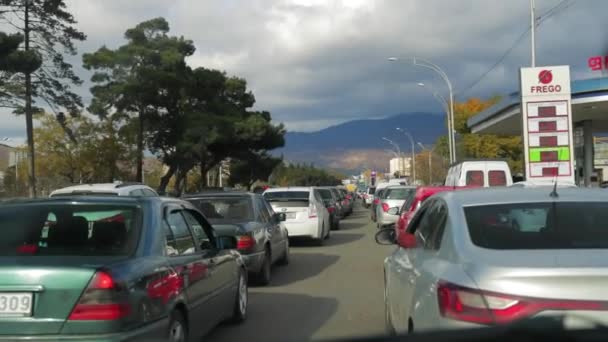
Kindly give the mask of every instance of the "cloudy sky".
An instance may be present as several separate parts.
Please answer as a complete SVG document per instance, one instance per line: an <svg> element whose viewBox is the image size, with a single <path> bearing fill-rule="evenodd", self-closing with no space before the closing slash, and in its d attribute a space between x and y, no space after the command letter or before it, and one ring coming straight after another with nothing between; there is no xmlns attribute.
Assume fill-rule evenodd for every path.
<svg viewBox="0 0 608 342"><path fill-rule="evenodd" d="M517 69L530 63L529 33L525 36L497 66L478 82L479 78L486 73L529 27L529 0L210 0L65 0L79 22L78 27L88 35L88 40L79 45L79 52L91 52L103 44L113 47L121 45L124 31L142 21L161 16L169 20L173 35L182 35L194 41L198 51L190 60L191 65L222 69L230 74L246 78L257 99L257 108L271 111L275 121L285 123L291 131L312 131L352 119L386 117L397 113L416 111L440 112L441 107L426 90L415 85L421 81L445 93L445 86L431 71L402 62L387 62L389 56L417 56L429 59L443 67L451 79L459 99L512 92L517 88ZM588 71L587 57L607 53L608 0L568 0L566 8L544 18L537 32L537 65L570 64L574 79L600 77L601 73ZM16 118L6 112L0 112L0 137L23 137L23 118ZM538 15L542 16L563 0L536 0ZM91 101L87 83L79 90L86 102ZM77 70L85 80L90 76L80 66L80 58L76 58Z"/></svg>

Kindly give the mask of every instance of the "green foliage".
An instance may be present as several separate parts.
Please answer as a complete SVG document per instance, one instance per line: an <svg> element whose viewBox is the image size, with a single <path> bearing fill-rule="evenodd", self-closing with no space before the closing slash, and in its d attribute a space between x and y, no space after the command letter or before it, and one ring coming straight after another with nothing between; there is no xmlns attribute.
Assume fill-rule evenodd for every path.
<svg viewBox="0 0 608 342"><path fill-rule="evenodd" d="M279 186L333 186L341 184L341 178L339 178L325 170L316 168L312 165L300 164L289 164L291 165L280 164L274 171L271 176L270 179L271 184Z"/></svg>
<svg viewBox="0 0 608 342"><path fill-rule="evenodd" d="M79 86L82 82L73 71L71 64L65 61L64 54L76 55L75 41L84 41L87 37L75 28L76 20L66 9L65 0L29 0L27 8L29 13L29 45L31 50L19 52L13 57L20 62L19 72L32 72L32 94L34 99L44 103L57 111L65 109L72 115L79 115L82 102L80 96L70 90L71 85ZM25 35L25 11L24 0L1 0L0 5L0 19L10 23L21 33ZM0 98L0 106L14 108L15 113L23 113L24 109L23 96L25 80L22 74L11 78L4 88L7 96ZM41 108L35 108L36 112L41 112Z"/></svg>
<svg viewBox="0 0 608 342"><path fill-rule="evenodd" d="M249 190L256 181L262 181L266 182L275 168L282 162L282 159L273 157L264 152L256 153L252 152L240 159L235 159L231 160L230 169L230 174L229 183L233 185L239 184L244 186Z"/></svg>

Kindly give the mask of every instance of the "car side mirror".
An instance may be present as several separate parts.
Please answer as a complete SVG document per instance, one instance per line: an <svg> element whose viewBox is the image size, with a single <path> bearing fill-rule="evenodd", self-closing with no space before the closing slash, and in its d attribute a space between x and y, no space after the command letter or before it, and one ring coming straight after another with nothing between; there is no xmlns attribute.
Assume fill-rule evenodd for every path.
<svg viewBox="0 0 608 342"><path fill-rule="evenodd" d="M415 248L417 243L415 235L407 232L400 233L397 239L397 244L401 247L406 249Z"/></svg>
<svg viewBox="0 0 608 342"><path fill-rule="evenodd" d="M393 207L388 209L387 213L391 215L398 215L399 213L399 208L397 207Z"/></svg>
<svg viewBox="0 0 608 342"><path fill-rule="evenodd" d="M231 249L236 249L237 247L237 239L233 236L221 236L216 238L217 244L218 249L224 249L222 250ZM205 245L205 242L201 243Z"/></svg>
<svg viewBox="0 0 608 342"><path fill-rule="evenodd" d="M375 242L381 245L392 245L396 243L396 241L395 236L396 238L395 230L392 228L388 229L382 229L378 231L375 235Z"/></svg>
<svg viewBox="0 0 608 342"><path fill-rule="evenodd" d="M276 213L275 212L274 217L277 222L282 222L286 221L286 214L284 213Z"/></svg>

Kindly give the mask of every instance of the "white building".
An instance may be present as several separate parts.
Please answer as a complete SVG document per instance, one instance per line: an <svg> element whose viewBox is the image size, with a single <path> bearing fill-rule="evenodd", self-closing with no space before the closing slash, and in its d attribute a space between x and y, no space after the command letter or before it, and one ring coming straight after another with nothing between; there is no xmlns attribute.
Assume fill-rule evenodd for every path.
<svg viewBox="0 0 608 342"><path fill-rule="evenodd" d="M403 177L403 176L408 177L410 176L411 168L411 158L409 157L403 157L401 158L392 158L390 161L389 168L389 172L391 176L395 175L395 173L399 173L399 175Z"/></svg>

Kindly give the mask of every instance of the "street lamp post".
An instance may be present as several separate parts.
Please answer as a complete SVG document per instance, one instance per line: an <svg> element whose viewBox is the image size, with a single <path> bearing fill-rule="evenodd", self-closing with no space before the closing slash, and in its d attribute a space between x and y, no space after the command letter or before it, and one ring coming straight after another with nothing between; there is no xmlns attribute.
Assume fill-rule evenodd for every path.
<svg viewBox="0 0 608 342"><path fill-rule="evenodd" d="M393 141L385 137L382 137L382 140L384 140L388 142L391 145L397 150L398 158L399 165L401 165L401 151L399 145L397 144Z"/></svg>
<svg viewBox="0 0 608 342"><path fill-rule="evenodd" d="M408 60L411 60L412 64L418 66L433 70L435 72L445 81L448 88L449 94L449 120L451 128L448 135L448 138L455 151L455 141L453 129L454 127L454 103L453 88L451 82L448 77L446 73L437 65L428 60L416 57L412 57ZM450 162L452 163L456 161L455 152L450 157ZM396 57L391 57L387 59L390 61L400 61L400 59Z"/></svg>
<svg viewBox="0 0 608 342"><path fill-rule="evenodd" d="M412 170L411 174L412 174L413 183L415 184L416 180L416 176L415 151L415 145L414 140L411 134L408 132L397 126L396 130L401 132L405 135L409 137L411 144L411 150L412 166Z"/></svg>
<svg viewBox="0 0 608 342"><path fill-rule="evenodd" d="M450 119L450 111L449 102L440 94L432 88L421 82L416 84L421 87L426 89L433 94L434 98L442 105L446 113L447 118L448 132L448 141L449 159L451 163L453 159L456 160L455 143L453 143L452 137L455 132Z"/></svg>

